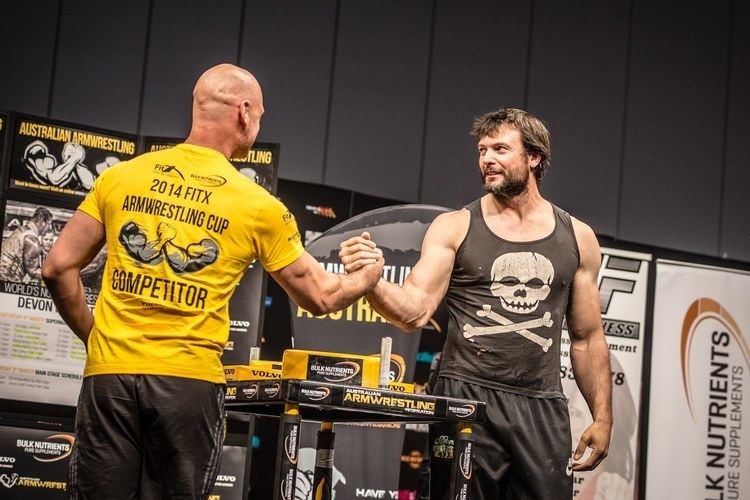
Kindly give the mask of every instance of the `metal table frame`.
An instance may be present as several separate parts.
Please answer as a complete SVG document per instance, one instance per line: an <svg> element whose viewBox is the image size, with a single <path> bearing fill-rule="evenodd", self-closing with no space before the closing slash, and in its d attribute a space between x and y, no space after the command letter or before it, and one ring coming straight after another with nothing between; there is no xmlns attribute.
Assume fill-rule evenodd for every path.
<svg viewBox="0 0 750 500"><path fill-rule="evenodd" d="M294 496L301 420L317 421L322 423L318 436L318 448L314 479L315 500L331 498L332 461L325 458L332 455L333 439L332 425L336 422L455 423L457 427L453 450L453 467L450 499L469 500L468 484L472 474L471 462L473 442L470 424L486 420L485 402L338 384L305 380L285 379L280 380L246 381L229 382L227 386L226 409L256 415L279 416L280 422L275 474L274 500L291 500Z"/></svg>

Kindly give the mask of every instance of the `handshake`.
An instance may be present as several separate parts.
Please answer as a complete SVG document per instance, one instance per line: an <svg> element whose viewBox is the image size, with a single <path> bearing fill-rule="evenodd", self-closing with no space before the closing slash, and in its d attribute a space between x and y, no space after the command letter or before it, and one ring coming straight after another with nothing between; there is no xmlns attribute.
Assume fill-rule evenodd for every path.
<svg viewBox="0 0 750 500"><path fill-rule="evenodd" d="M340 244L339 258L344 265L345 273L352 276L356 275L361 276L367 284L368 291L376 286L382 274L384 263L383 253L371 239L369 232L364 231L361 235L349 239Z"/></svg>

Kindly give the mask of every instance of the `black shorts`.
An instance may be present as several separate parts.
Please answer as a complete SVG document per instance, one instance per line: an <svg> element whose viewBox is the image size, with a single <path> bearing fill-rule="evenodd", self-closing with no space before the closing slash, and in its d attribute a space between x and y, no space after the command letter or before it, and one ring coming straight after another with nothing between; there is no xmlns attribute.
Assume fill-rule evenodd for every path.
<svg viewBox="0 0 750 500"><path fill-rule="evenodd" d="M440 378L432 394L484 401L487 406L487 423L472 425L475 443L473 450L473 470L470 494L471 500L529 499L540 500L571 500L573 491L571 437L567 401L562 398L538 398L506 392L447 378ZM430 499L448 499L451 474L452 442L455 435L455 425L431 425L430 436Z"/></svg>
<svg viewBox="0 0 750 500"><path fill-rule="evenodd" d="M76 439L70 465L69 490L70 498L115 499L157 499L161 498L204 499L210 494L218 472L225 429L223 385L186 378L144 375L96 375L84 379L78 404L75 427Z"/></svg>

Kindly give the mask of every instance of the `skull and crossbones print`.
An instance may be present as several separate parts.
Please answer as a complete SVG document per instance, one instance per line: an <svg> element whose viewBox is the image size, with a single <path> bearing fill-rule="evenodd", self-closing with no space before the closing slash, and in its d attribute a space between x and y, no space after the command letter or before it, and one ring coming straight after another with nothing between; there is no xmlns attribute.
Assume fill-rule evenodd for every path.
<svg viewBox="0 0 750 500"><path fill-rule="evenodd" d="M516 252L500 255L494 262L491 269L492 284L490 286L491 293L498 298L502 309L513 313L526 315L534 313L550 293L550 286L554 278L554 268L551 262L543 255L531 252ZM492 305L484 304L481 310L475 312L478 317L485 317L497 322L499 326L474 326L466 323L463 328L463 337L474 343L474 337L479 336L514 332L539 345L545 353L554 342L533 332L532 329L544 327L549 328L554 324L550 312L546 312L540 317L521 322L515 323L492 309Z"/></svg>

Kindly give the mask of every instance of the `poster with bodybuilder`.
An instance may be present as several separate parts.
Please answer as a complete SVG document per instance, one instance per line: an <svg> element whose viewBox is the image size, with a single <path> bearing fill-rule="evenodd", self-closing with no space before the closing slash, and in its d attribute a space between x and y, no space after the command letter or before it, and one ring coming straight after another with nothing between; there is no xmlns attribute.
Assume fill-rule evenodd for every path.
<svg viewBox="0 0 750 500"><path fill-rule="evenodd" d="M119 162L133 157L136 152L136 136L38 117L25 115L16 115L13 130L9 188L35 192L53 193L65 196L85 196L91 188L95 180L103 171Z"/></svg>
<svg viewBox="0 0 750 500"><path fill-rule="evenodd" d="M24 203L10 200L6 204L2 229L2 245L0 249L0 394L6 399L70 405L76 405L85 357L84 346L62 320L41 278L41 269L49 250L74 211L44 205ZM82 270L81 277L89 307L92 309L99 294L107 250L103 248L90 264Z"/></svg>

